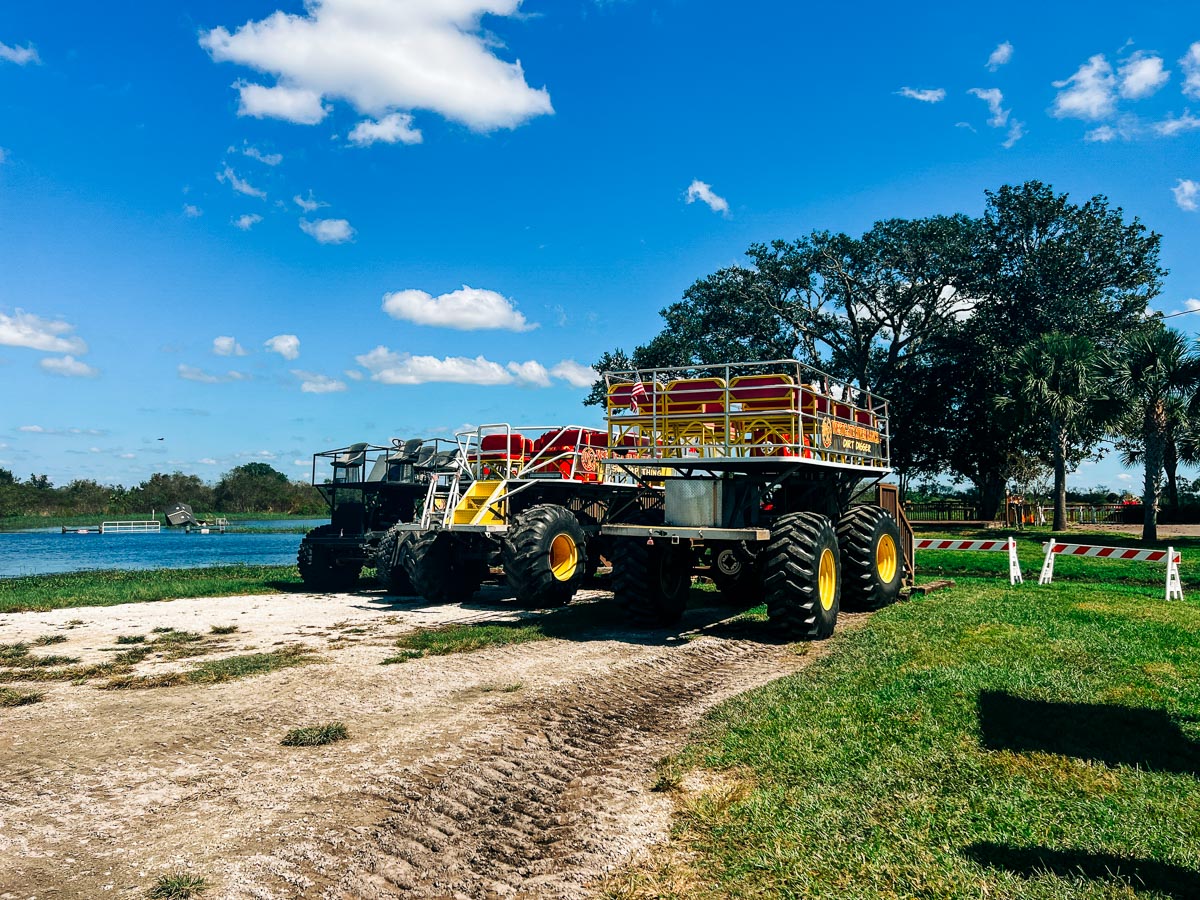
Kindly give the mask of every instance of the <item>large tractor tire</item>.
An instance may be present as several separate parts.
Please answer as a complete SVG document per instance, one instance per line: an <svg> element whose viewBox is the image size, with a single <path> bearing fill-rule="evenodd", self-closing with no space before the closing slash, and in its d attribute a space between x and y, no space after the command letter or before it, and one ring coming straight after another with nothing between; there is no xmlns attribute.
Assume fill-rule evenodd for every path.
<svg viewBox="0 0 1200 900"><path fill-rule="evenodd" d="M413 537L401 543L398 553L400 564L408 576L415 592L431 603L464 602L478 590L482 576L479 566L463 562L453 534L435 531L413 532Z"/></svg>
<svg viewBox="0 0 1200 900"><path fill-rule="evenodd" d="M841 590L841 569L837 536L829 519L821 514L803 512L784 515L775 522L767 548L761 554L764 587L770 620L787 638L813 640L828 638L833 633L838 615Z"/></svg>
<svg viewBox="0 0 1200 900"><path fill-rule="evenodd" d="M400 547L413 538L413 532L400 530L403 526L398 524L392 526L385 534L379 543L375 563L377 582L390 594L404 596L415 594L412 582L400 561Z"/></svg>
<svg viewBox="0 0 1200 900"><path fill-rule="evenodd" d="M341 592L354 590L361 570L361 565L340 565L335 550L320 543L320 539L340 534L342 529L330 523L310 530L302 540L297 555L297 564L302 582L309 590L321 592Z"/></svg>
<svg viewBox="0 0 1200 900"><path fill-rule="evenodd" d="M686 607L691 585L692 560L690 547L683 544L672 544L664 540L650 544L643 538L622 538L614 541L612 583L615 599L633 625L640 627L667 627L679 621Z"/></svg>
<svg viewBox="0 0 1200 900"><path fill-rule="evenodd" d="M751 560L731 547L726 547L714 551L709 572L709 576L720 593L722 602L726 605L733 607L752 606L762 601L762 586L756 560Z"/></svg>
<svg viewBox="0 0 1200 900"><path fill-rule="evenodd" d="M560 606L568 602L583 581L587 567L586 535L574 514L563 507L551 503L531 507L515 516L502 547L503 565L508 584L521 604L535 608Z"/></svg>
<svg viewBox="0 0 1200 900"><path fill-rule="evenodd" d="M846 609L861 610L875 610L898 600L902 586L904 565L900 529L893 516L881 507L873 505L863 505L852 508L843 515L838 526L837 533L842 563L843 583L842 604Z"/></svg>

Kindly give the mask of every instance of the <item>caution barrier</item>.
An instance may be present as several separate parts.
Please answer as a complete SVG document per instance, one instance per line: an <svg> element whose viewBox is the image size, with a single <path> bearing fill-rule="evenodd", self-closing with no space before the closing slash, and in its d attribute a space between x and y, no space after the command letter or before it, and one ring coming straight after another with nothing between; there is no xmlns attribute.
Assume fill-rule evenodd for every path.
<svg viewBox="0 0 1200 900"><path fill-rule="evenodd" d="M1183 599L1179 570L1180 554L1170 547L1165 550L1154 550L1047 542L1045 546L1046 554L1039 579L1039 584L1052 584L1055 555L1069 555L1100 558L1154 562L1166 561L1166 600Z"/></svg>
<svg viewBox="0 0 1200 900"><path fill-rule="evenodd" d="M1024 583L1017 556L1015 540L1010 537L1005 540L963 540L917 539L914 543L914 550L928 549L970 551L989 551L1000 552L1007 551L1009 556L1009 569L1010 585Z"/></svg>

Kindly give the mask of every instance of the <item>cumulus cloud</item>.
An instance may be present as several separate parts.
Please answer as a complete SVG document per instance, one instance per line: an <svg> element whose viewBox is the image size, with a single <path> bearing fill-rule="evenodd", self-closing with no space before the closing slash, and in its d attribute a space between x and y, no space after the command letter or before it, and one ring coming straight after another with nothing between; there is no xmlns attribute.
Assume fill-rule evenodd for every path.
<svg viewBox="0 0 1200 900"><path fill-rule="evenodd" d="M251 145L244 145L241 151L244 156L258 161L266 165L273 167L279 165L283 160L282 154L278 153L265 153L256 147ZM234 148L230 148L231 152Z"/></svg>
<svg viewBox="0 0 1200 900"><path fill-rule="evenodd" d="M239 193L249 196L261 199L266 199L266 193L254 187L237 176L230 166L226 165L223 171L215 176L220 183L228 183L232 189Z"/></svg>
<svg viewBox="0 0 1200 900"><path fill-rule="evenodd" d="M1053 82L1053 86L1060 89L1051 108L1052 115L1060 118L1069 117L1091 120L1102 119L1112 114L1115 108L1115 91L1116 81L1109 63L1102 53L1093 56L1066 80Z"/></svg>
<svg viewBox="0 0 1200 900"><path fill-rule="evenodd" d="M295 334L279 334L267 340L264 345L269 351L277 353L287 360L296 360L300 354L300 340Z"/></svg>
<svg viewBox="0 0 1200 900"><path fill-rule="evenodd" d="M358 370L348 369L344 371L345 376L354 381L361 381L364 377L362 372Z"/></svg>
<svg viewBox="0 0 1200 900"><path fill-rule="evenodd" d="M987 121L990 126L998 128L1003 127L1007 124L1010 111L1003 108L1003 93L998 89L993 88L989 89L973 88L967 92L986 102L992 117Z"/></svg>
<svg viewBox="0 0 1200 900"><path fill-rule="evenodd" d="M1103 125L1087 132L1084 137L1085 142L1093 142L1106 143L1115 139L1119 136L1117 131L1112 125Z"/></svg>
<svg viewBox="0 0 1200 900"><path fill-rule="evenodd" d="M905 86L900 89L897 94L907 98L929 103L935 103L940 102L945 99L946 92L943 88L931 89L915 89Z"/></svg>
<svg viewBox="0 0 1200 900"><path fill-rule="evenodd" d="M263 217L257 214L244 214L232 220L233 225L241 230L246 231L250 230L254 225L262 221Z"/></svg>
<svg viewBox="0 0 1200 900"><path fill-rule="evenodd" d="M1190 312L1200 311L1200 298L1189 298L1184 301L1184 308Z"/></svg>
<svg viewBox="0 0 1200 900"><path fill-rule="evenodd" d="M209 457L205 457L197 460L197 464L213 466L218 464L218 461L214 458Z"/></svg>
<svg viewBox="0 0 1200 900"><path fill-rule="evenodd" d="M1180 62L1184 78L1182 89L1185 95L1192 98L1200 99L1200 40L1190 45L1189 49Z"/></svg>
<svg viewBox="0 0 1200 900"><path fill-rule="evenodd" d="M299 124L314 125L322 121L330 111L322 101L320 94L310 90L293 88L281 84L270 87L239 81L233 85L239 92L239 116L261 118L276 118Z"/></svg>
<svg viewBox="0 0 1200 900"><path fill-rule="evenodd" d="M62 357L47 357L40 360L39 364L43 370L51 374L67 377L96 377L100 374L99 370L70 355L66 355Z"/></svg>
<svg viewBox="0 0 1200 900"><path fill-rule="evenodd" d="M694 180L687 189L686 202L691 204L699 200L709 206L711 210L725 215L729 215L729 204L725 199L713 192L710 185L698 180Z"/></svg>
<svg viewBox="0 0 1200 900"><path fill-rule="evenodd" d="M306 212L310 213L320 208L329 206L329 204L315 199L311 190L309 190L307 198L296 195L293 198L294 203Z"/></svg>
<svg viewBox="0 0 1200 900"><path fill-rule="evenodd" d="M192 204L183 204L183 213L186 218L197 218L203 215L203 211L198 207Z"/></svg>
<svg viewBox="0 0 1200 900"><path fill-rule="evenodd" d="M531 360L524 362L509 362L507 368L517 382L528 386L547 387L551 386L550 374L546 368L539 362Z"/></svg>
<svg viewBox="0 0 1200 900"><path fill-rule="evenodd" d="M359 113L379 119L398 111L425 109L479 131L516 127L531 118L553 112L547 90L530 88L520 62L505 62L496 55L497 41L483 32L480 22L485 14L504 17L518 15L521 0L415 0L392 4L364 3L359 0L307 0L304 14L275 13L230 31L220 26L202 34L199 41L216 62L233 62L275 76L275 86L239 83L243 115L272 116L311 125L326 115L325 98L347 100Z"/></svg>
<svg viewBox="0 0 1200 900"><path fill-rule="evenodd" d="M87 429L75 427L66 429L52 428L48 428L38 425L26 425L18 427L18 431L31 434L54 435L77 435L104 436L108 432L98 429Z"/></svg>
<svg viewBox="0 0 1200 900"><path fill-rule="evenodd" d="M352 241L356 232L346 219L319 219L311 221L302 218L299 223L300 229L322 244L340 244Z"/></svg>
<svg viewBox="0 0 1200 900"><path fill-rule="evenodd" d="M1002 142L1002 146L1006 149L1010 149L1018 141L1025 135L1025 127L1023 123L1014 119L1011 122L1005 141Z"/></svg>
<svg viewBox="0 0 1200 900"><path fill-rule="evenodd" d="M199 368L184 364L180 364L177 371L181 379L207 384L226 383L250 380L250 376L244 373L231 370L223 375L213 374Z"/></svg>
<svg viewBox="0 0 1200 900"><path fill-rule="evenodd" d="M87 345L80 337L71 334L75 327L61 320L46 320L17 308L11 316L0 312L0 345L27 348L46 352L78 354L87 353Z"/></svg>
<svg viewBox="0 0 1200 900"><path fill-rule="evenodd" d="M215 355L222 356L243 356L247 355L247 351L231 336L218 336L213 341L212 351Z"/></svg>
<svg viewBox="0 0 1200 900"><path fill-rule="evenodd" d="M514 301L494 291L473 288L465 284L461 289L435 297L422 290L411 289L384 294L382 309L391 317L421 325L450 328L463 331L490 330L528 331L538 327L536 323L529 323L521 312L517 310Z"/></svg>
<svg viewBox="0 0 1200 900"><path fill-rule="evenodd" d="M302 370L292 370L292 374L301 380L301 392L322 394L327 393L342 392L347 390L347 383L325 375L307 372Z"/></svg>
<svg viewBox="0 0 1200 900"><path fill-rule="evenodd" d="M1164 70L1163 59L1140 52L1135 53L1118 69L1119 93L1123 98L1136 100L1151 96L1169 80L1169 74Z"/></svg>
<svg viewBox="0 0 1200 900"><path fill-rule="evenodd" d="M42 62L35 48L30 44L24 47L10 46L0 42L0 59L21 66L32 63L36 64Z"/></svg>
<svg viewBox="0 0 1200 900"><path fill-rule="evenodd" d="M512 384L514 375L502 365L488 360L481 355L475 358L459 357L438 358L431 356L416 356L406 353L397 353L384 346L379 346L368 353L355 357L356 361L371 373L371 379L386 384L401 384L412 385L436 382L484 385L497 385Z"/></svg>
<svg viewBox="0 0 1200 900"><path fill-rule="evenodd" d="M562 360L550 370L550 375L565 381L573 387L580 388L589 387L597 380L598 376L595 370L588 366L582 365L573 360Z"/></svg>
<svg viewBox="0 0 1200 900"><path fill-rule="evenodd" d="M999 44L992 52L987 60L986 67L989 71L993 72L997 71L999 67L1004 65L1011 61L1014 49L1010 42L1006 41Z"/></svg>
<svg viewBox="0 0 1200 900"><path fill-rule="evenodd" d="M368 146L377 142L390 144L401 143L411 145L423 142L423 136L420 130L413 128L413 116L405 113L392 113L377 121L369 119L359 122L348 135L349 141L357 146Z"/></svg>
<svg viewBox="0 0 1200 900"><path fill-rule="evenodd" d="M1167 137L1172 137L1182 133L1200 128L1200 118L1191 115L1190 111L1185 111L1183 115L1178 117L1169 116L1164 121L1156 123L1153 127L1155 133L1160 136Z"/></svg>
<svg viewBox="0 0 1200 900"><path fill-rule="evenodd" d="M1196 211L1200 206L1200 182L1180 178L1172 190L1176 204L1185 211Z"/></svg>

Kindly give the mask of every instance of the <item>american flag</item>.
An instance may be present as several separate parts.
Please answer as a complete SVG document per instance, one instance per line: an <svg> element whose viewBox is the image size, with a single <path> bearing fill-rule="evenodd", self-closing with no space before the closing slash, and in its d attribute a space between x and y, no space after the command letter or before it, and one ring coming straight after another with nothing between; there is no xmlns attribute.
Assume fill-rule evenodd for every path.
<svg viewBox="0 0 1200 900"><path fill-rule="evenodd" d="M647 398L648 394L642 381L639 379L633 386L630 395L630 409L634 412L638 412L641 405Z"/></svg>

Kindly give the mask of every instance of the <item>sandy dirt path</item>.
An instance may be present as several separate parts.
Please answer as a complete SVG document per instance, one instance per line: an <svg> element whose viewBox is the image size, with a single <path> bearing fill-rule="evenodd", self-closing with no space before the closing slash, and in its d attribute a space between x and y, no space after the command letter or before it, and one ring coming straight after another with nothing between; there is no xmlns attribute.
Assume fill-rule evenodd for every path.
<svg viewBox="0 0 1200 900"><path fill-rule="evenodd" d="M373 592L187 600L0 616L0 644L60 633L68 640L43 649L98 662L119 635L144 634L156 626L206 632L211 625L238 624L217 655L256 652L299 643L319 650L323 662L223 684L122 691L52 682L43 703L0 711L0 898L141 897L161 873L186 870L208 879L206 898L587 897L587 884L666 835L670 802L650 789L657 760L680 745L699 716L719 700L792 671L823 652L818 645L802 656L745 626L728 626L724 609L693 610L672 632L627 633L615 613L571 637L380 666L399 633L453 621L512 620L522 615L499 588L486 588L469 604L431 607ZM325 747L287 748L279 741L290 728L336 720L346 723L351 739ZM608 604L609 594L591 590L575 602ZM183 661L139 665L145 673L195 663Z"/></svg>

